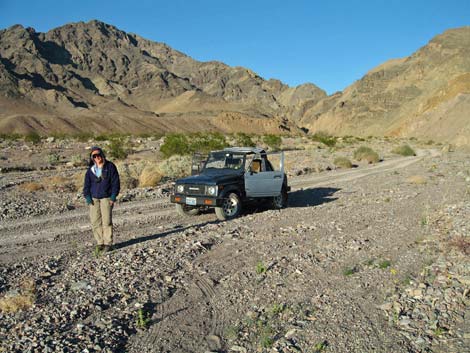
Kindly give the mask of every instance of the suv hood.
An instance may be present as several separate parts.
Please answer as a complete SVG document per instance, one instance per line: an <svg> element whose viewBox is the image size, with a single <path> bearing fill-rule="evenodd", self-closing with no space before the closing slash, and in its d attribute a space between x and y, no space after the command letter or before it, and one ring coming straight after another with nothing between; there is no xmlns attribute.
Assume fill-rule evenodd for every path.
<svg viewBox="0 0 470 353"><path fill-rule="evenodd" d="M187 184L210 185L217 185L239 179L243 176L243 172L225 169L206 169L201 174L179 179L175 182L178 184Z"/></svg>

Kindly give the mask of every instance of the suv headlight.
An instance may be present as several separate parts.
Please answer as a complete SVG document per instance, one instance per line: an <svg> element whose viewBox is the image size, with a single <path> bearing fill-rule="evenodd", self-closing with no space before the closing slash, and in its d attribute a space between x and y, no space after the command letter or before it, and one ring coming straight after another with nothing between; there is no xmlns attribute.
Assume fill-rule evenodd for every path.
<svg viewBox="0 0 470 353"><path fill-rule="evenodd" d="M176 191L179 193L183 193L184 191L184 185L180 185L182 184L176 186Z"/></svg>
<svg viewBox="0 0 470 353"><path fill-rule="evenodd" d="M216 196L217 194L218 189L217 186L208 186L206 190L206 192L207 194L212 196Z"/></svg>

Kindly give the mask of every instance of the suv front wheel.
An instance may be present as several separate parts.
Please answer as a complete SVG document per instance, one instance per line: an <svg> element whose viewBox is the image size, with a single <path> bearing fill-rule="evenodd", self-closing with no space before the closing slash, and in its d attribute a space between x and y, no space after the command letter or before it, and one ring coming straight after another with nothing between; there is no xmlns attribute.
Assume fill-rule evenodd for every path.
<svg viewBox="0 0 470 353"><path fill-rule="evenodd" d="M236 193L229 193L224 200L221 207L215 207L215 212L218 219L223 221L229 219L235 218L240 214L242 206L241 201L239 197Z"/></svg>
<svg viewBox="0 0 470 353"><path fill-rule="evenodd" d="M183 216L193 216L198 215L200 211L199 208L185 205L176 203L176 207L177 213Z"/></svg>

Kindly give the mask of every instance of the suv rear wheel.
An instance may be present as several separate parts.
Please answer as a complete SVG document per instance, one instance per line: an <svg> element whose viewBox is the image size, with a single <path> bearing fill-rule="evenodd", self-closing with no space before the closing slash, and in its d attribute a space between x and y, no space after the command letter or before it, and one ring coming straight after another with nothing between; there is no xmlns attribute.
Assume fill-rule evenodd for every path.
<svg viewBox="0 0 470 353"><path fill-rule="evenodd" d="M287 207L288 197L287 189L283 185L280 195L272 198L272 207L275 209L281 209Z"/></svg>
<svg viewBox="0 0 470 353"><path fill-rule="evenodd" d="M185 205L183 204L178 204L177 202L176 207L177 213L183 216L193 216L198 215L200 211L199 208Z"/></svg>
<svg viewBox="0 0 470 353"><path fill-rule="evenodd" d="M215 212L218 219L223 221L229 219L235 218L240 214L242 206L241 201L239 197L236 193L230 193L224 200L221 207L215 207Z"/></svg>

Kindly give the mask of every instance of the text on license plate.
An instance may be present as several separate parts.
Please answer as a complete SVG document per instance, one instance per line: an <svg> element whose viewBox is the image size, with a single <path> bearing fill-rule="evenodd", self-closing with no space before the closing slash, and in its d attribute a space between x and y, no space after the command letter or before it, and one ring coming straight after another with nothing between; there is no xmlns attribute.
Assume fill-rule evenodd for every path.
<svg viewBox="0 0 470 353"><path fill-rule="evenodd" d="M186 204L189 205L196 205L196 198L188 197L186 199Z"/></svg>

